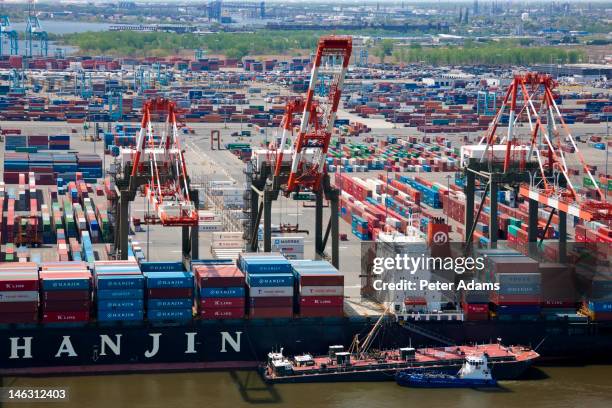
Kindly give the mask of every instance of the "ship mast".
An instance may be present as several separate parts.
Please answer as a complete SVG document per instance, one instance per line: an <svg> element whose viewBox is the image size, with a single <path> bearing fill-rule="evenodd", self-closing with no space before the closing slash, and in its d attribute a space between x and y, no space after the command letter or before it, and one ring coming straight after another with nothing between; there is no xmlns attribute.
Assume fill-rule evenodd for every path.
<svg viewBox="0 0 612 408"><path fill-rule="evenodd" d="M373 340L381 325L383 319L386 315L388 311L391 304L389 304L385 309L375 324L366 337L361 346L359 345L358 335L356 335L349 351L355 348L356 353L361 354L366 353L370 347Z"/></svg>

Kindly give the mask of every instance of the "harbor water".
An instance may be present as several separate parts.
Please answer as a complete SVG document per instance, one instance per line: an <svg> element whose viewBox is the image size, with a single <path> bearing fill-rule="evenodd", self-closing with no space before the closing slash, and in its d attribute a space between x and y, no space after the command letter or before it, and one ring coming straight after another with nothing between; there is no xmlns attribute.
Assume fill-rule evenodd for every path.
<svg viewBox="0 0 612 408"><path fill-rule="evenodd" d="M529 370L524 381L500 381L500 388L483 390L467 389L411 389L397 386L394 382L374 383L342 383L265 385L255 371L235 371L188 373L36 378L4 378L2 386L19 388L36 387L51 387L68 389L69 401L60 403L47 403L40 405L45 407L114 408L145 408L202 407L213 408L236 407L281 407L304 408L327 407L349 408L364 407L464 407L468 408L491 407L521 407L527 403L531 406L540 408L585 407L593 408L609 407L612 398L611 365L598 365L575 367L534 367ZM6 403L0 405L4 408L28 407L28 403Z"/></svg>

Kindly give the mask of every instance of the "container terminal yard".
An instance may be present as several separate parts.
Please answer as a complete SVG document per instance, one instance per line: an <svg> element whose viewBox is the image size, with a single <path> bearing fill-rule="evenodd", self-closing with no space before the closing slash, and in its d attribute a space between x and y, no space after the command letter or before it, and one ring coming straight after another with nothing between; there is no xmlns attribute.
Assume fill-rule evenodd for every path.
<svg viewBox="0 0 612 408"><path fill-rule="evenodd" d="M311 55L285 59L224 59L202 55L142 58L5 55L0 59L0 122L2 141L0 308L0 375L32 376L245 369L255 368L274 349L283 348L286 353L326 353L333 344L349 345L384 315L385 329L376 339L377 348L498 342L534 347L543 362L609 361L612 330L611 222L608 121L612 111L611 91L597 81L577 87L541 67L519 66L491 69L469 66L421 68L363 63L350 35L321 36ZM397 265L376 273L373 259L403 254L416 258L437 254L457 259L467 254L484 260L484 270L467 269L466 275L422 267L409 274ZM497 290L460 289L456 285L469 279L480 284L497 284ZM416 282L417 289L381 287L381 283ZM419 286L425 280L438 286Z"/></svg>

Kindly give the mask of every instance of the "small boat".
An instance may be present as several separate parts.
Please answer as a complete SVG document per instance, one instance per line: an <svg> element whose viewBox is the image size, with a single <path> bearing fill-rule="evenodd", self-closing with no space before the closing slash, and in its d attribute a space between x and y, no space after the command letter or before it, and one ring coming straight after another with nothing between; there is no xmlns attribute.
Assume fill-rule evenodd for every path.
<svg viewBox="0 0 612 408"><path fill-rule="evenodd" d="M417 373L407 370L397 372L396 377L396 383L402 386L426 388L468 388L491 387L497 386L497 382L492 376L492 372L488 365L488 355L485 353L479 356L475 355L467 356L461 368L457 374L453 375L437 372L423 372Z"/></svg>

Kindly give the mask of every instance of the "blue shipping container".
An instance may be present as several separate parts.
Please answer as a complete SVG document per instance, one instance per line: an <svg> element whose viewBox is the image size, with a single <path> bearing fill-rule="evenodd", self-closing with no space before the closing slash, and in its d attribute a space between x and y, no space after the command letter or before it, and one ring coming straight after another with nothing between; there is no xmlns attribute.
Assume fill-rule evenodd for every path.
<svg viewBox="0 0 612 408"><path fill-rule="evenodd" d="M192 318L192 311L189 307L189 309L182 309L152 310L148 310L147 315L148 320L188 320Z"/></svg>
<svg viewBox="0 0 612 408"><path fill-rule="evenodd" d="M200 288L199 295L200 293L200 297L207 297L216 298L229 297L233 298L238 297L245 297L245 287L233 287L217 288L207 287L205 288Z"/></svg>
<svg viewBox="0 0 612 408"><path fill-rule="evenodd" d="M90 279L56 279L46 278L42 280L42 286L43 290L49 291L58 290L86 290L90 289Z"/></svg>
<svg viewBox="0 0 612 408"><path fill-rule="evenodd" d="M143 310L129 310L121 311L107 310L103 310L98 312L98 321L138 321L143 320L143 316L144 314Z"/></svg>
<svg viewBox="0 0 612 408"><path fill-rule="evenodd" d="M124 289L140 289L144 288L144 277L141 275L101 275L96 277L96 282L97 288L101 290Z"/></svg>
<svg viewBox="0 0 612 408"><path fill-rule="evenodd" d="M293 274L247 274L247 283L252 287L284 287L293 285Z"/></svg>
<svg viewBox="0 0 612 408"><path fill-rule="evenodd" d="M143 299L135 299L133 300L129 299L124 300L98 300L98 310L139 310L143 309L144 303Z"/></svg>
<svg viewBox="0 0 612 408"><path fill-rule="evenodd" d="M140 268L142 272L183 272L184 270L182 262L140 262Z"/></svg>
<svg viewBox="0 0 612 408"><path fill-rule="evenodd" d="M123 299L135 299L144 297L144 289L119 289L117 290L99 290L96 292L98 301L102 300Z"/></svg>
<svg viewBox="0 0 612 408"><path fill-rule="evenodd" d="M192 288L194 280L192 272L148 272L144 274L147 280L146 284L148 288Z"/></svg>
<svg viewBox="0 0 612 408"><path fill-rule="evenodd" d="M151 310L152 309L161 309L165 308L170 309L191 308L193 304L193 300L189 298L185 299L148 299L147 304L147 308Z"/></svg>

